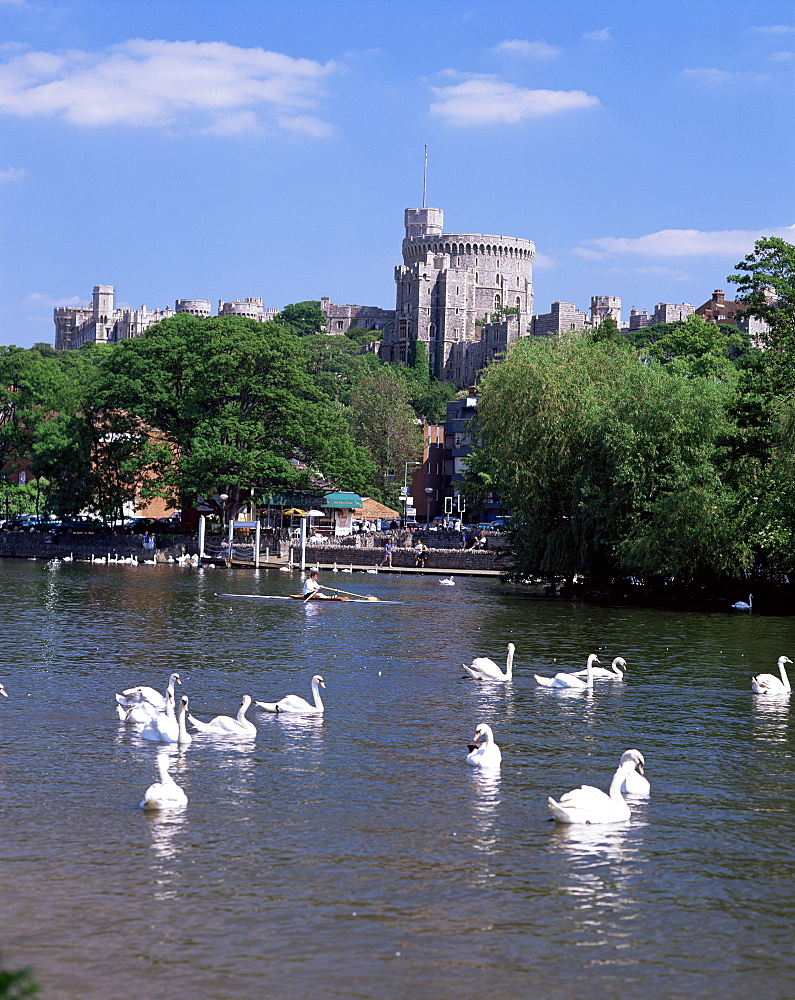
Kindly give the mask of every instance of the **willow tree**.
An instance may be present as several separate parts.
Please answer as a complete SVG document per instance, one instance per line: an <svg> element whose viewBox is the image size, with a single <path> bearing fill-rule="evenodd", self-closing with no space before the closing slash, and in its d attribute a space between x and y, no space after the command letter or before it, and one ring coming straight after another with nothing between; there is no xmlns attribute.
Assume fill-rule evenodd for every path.
<svg viewBox="0 0 795 1000"><path fill-rule="evenodd" d="M722 482L718 466L732 388L719 380L682 376L653 362L640 360L628 344L613 340L595 342L578 334L553 340L527 339L515 346L503 364L490 367L482 380L473 432L480 445L468 462L470 487L474 492L497 491L515 518L514 541L517 574L584 575L599 581L626 574L687 577L728 572L752 557L736 533L736 494Z"/></svg>

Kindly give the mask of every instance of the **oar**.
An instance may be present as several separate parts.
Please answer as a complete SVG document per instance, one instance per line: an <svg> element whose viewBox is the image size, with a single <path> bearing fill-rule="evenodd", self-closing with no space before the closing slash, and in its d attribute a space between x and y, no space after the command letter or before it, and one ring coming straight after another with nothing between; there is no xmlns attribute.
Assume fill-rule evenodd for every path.
<svg viewBox="0 0 795 1000"><path fill-rule="evenodd" d="M345 591L335 588L331 588L321 584L322 589L327 589L333 592L344 594L369 601L378 601L378 598L372 595L363 595Z"/></svg>

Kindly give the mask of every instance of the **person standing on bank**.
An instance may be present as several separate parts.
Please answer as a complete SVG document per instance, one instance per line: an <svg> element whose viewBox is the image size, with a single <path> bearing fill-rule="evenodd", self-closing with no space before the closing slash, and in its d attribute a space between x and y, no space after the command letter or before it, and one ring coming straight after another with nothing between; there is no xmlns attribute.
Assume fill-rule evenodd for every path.
<svg viewBox="0 0 795 1000"><path fill-rule="evenodd" d="M383 566L385 565L392 567L393 546L391 540L387 540L384 546L384 557L379 565Z"/></svg>
<svg viewBox="0 0 795 1000"><path fill-rule="evenodd" d="M423 541L419 540L414 548L415 556L415 566L418 566L424 569L427 556L427 547Z"/></svg>

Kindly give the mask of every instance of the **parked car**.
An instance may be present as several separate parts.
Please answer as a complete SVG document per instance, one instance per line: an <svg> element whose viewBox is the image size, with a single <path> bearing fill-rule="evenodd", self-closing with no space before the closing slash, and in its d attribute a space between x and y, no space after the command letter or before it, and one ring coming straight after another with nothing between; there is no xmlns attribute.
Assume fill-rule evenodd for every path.
<svg viewBox="0 0 795 1000"><path fill-rule="evenodd" d="M430 530L441 530L460 531L462 523L461 518L451 515L436 516L432 520Z"/></svg>
<svg viewBox="0 0 795 1000"><path fill-rule="evenodd" d="M14 531L47 531L54 530L61 525L61 520L51 515L45 515L23 514L15 517L9 520L6 526L7 530Z"/></svg>
<svg viewBox="0 0 795 1000"><path fill-rule="evenodd" d="M141 517L134 517L128 519L124 524L123 529L126 534L142 534L154 530L157 520L153 518Z"/></svg>
<svg viewBox="0 0 795 1000"><path fill-rule="evenodd" d="M510 526L511 519L506 517L507 518L496 518L489 522L481 522L474 526L477 530L496 531L503 531L505 528Z"/></svg>
<svg viewBox="0 0 795 1000"><path fill-rule="evenodd" d="M176 513L156 519L152 527L153 532L177 533L182 531L182 522L181 513Z"/></svg>
<svg viewBox="0 0 795 1000"><path fill-rule="evenodd" d="M88 515L75 515L77 516L63 518L58 529L71 533L77 532L92 533L97 533L104 530L103 522L98 518Z"/></svg>

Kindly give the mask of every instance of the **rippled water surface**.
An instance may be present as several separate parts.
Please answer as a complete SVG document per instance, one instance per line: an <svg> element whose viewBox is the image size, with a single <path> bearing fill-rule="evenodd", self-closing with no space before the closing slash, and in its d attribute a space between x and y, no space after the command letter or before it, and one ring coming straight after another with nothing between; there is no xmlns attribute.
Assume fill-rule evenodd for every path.
<svg viewBox="0 0 795 1000"><path fill-rule="evenodd" d="M453 589L433 578L326 574L326 582L404 604L307 606L287 602L230 600L217 593L288 594L299 586L287 573L3 561L0 678L11 695L0 704L0 950L7 966L32 965L47 1000L381 998L436 1000L487 993L493 998L783 998L795 995L795 738L789 705L752 696L748 679L785 653L795 659L795 620L747 615L683 613L597 607L534 599L495 582L460 577ZM315 671L326 680L324 717L297 721L250 712L258 733L251 742L197 737L186 749L171 748L172 772L190 799L184 810L148 819L137 805L155 775L156 749L117 721L113 693L138 682L160 687L178 669L195 715L235 714L242 694L273 701L292 691L306 696ZM549 823L546 798L585 782L606 788L623 749L641 748L653 789L626 825L566 829ZM531 675L584 665L589 652L628 659L626 684L601 683L591 695L537 689ZM475 774L463 762L468 740L481 720L491 724L504 755L498 775ZM464 680L460 663L484 653L502 661L507 641L516 642L515 679L507 686Z"/></svg>

